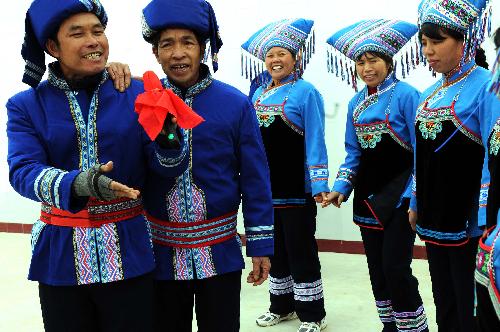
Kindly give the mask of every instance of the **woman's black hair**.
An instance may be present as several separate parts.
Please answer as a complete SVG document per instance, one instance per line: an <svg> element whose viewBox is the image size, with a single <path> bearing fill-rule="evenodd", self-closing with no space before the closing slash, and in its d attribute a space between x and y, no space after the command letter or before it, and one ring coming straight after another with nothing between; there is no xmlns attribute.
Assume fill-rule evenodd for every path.
<svg viewBox="0 0 500 332"><path fill-rule="evenodd" d="M476 65L477 65L486 69L488 69L489 65L487 61L484 49L483 50L480 46L476 51L475 59Z"/></svg>
<svg viewBox="0 0 500 332"><path fill-rule="evenodd" d="M495 46L497 49L500 48L500 27L498 28L497 29L494 34L494 42Z"/></svg>
<svg viewBox="0 0 500 332"><path fill-rule="evenodd" d="M418 37L420 42L422 41L422 34L432 39L439 40L443 40L447 37L443 35L449 36L456 40L460 41L464 41L464 34L455 30L448 28L439 26L439 25L431 23L424 23L421 27L419 31Z"/></svg>
<svg viewBox="0 0 500 332"><path fill-rule="evenodd" d="M380 58L381 59L385 62L388 67L388 74L390 74L394 69L394 63L393 58L385 54L379 52L373 51L368 51L360 55L356 61L360 61L359 60L363 55L367 54L371 56Z"/></svg>
<svg viewBox="0 0 500 332"><path fill-rule="evenodd" d="M462 33L452 29L444 27L431 23L425 23L421 26L418 37L421 43L423 35L435 40L444 40L448 36L458 41L464 41L464 36ZM485 54L484 50L480 47L476 51L475 60L476 64L488 70L488 65ZM500 36L499 41L500 43Z"/></svg>

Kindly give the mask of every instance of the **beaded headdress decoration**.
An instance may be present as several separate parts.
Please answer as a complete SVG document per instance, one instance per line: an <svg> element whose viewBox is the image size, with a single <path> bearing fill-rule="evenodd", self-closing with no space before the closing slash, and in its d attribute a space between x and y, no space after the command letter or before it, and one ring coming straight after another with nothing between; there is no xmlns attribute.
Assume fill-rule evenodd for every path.
<svg viewBox="0 0 500 332"><path fill-rule="evenodd" d="M443 27L451 29L464 34L464 53L461 61L461 65L467 62L471 59L474 59L477 49L484 40L486 36L491 34L491 20L492 8L489 0L423 0L419 6L419 11L418 25L419 30L424 23L431 23Z"/></svg>
<svg viewBox="0 0 500 332"><path fill-rule="evenodd" d="M490 82L489 91L493 93L500 99L500 50L499 48L497 55L492 71L492 77Z"/></svg>
<svg viewBox="0 0 500 332"><path fill-rule="evenodd" d="M327 53L327 68L329 73L335 73L338 78L339 76L357 91L357 79L355 69L355 61L366 52L377 52L393 58L395 64L394 73L399 66L404 79L412 67L414 70L421 60L419 48L419 44L415 36L418 30L416 25L401 20L372 19L370 20L364 20L344 28L333 34L327 41L328 46ZM400 61L396 54L401 53Z"/></svg>
<svg viewBox="0 0 500 332"><path fill-rule="evenodd" d="M269 24L255 33L241 46L243 51L241 55L241 75L248 79L252 80L257 77L261 77L266 68L264 64L266 53L273 47L281 47L290 51L295 55L300 55L300 61L296 62L298 76L300 77L308 64L313 53L315 53L315 36L313 27L314 23L312 20L300 19L285 19L275 22Z"/></svg>

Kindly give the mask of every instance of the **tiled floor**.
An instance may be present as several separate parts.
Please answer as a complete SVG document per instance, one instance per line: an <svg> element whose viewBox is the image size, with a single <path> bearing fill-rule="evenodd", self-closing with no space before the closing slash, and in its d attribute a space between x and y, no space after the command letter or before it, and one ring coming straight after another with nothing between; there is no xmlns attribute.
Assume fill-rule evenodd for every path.
<svg viewBox="0 0 500 332"><path fill-rule="evenodd" d="M355 255L328 253L320 253L322 268L328 325L324 332L374 332L381 331L382 325L378 320L371 292L365 258L361 255ZM19 332L32 332L43 331L39 306L36 283L27 281L26 276L29 262L30 250L30 244L29 235L0 233L0 331ZM260 328L255 325L255 318L266 310L268 306L267 283L257 288L243 283L241 299L241 332L295 332L299 324L298 321L285 322L276 326L265 328ZM413 265L414 274L419 279L421 292L429 320L431 331L436 331L435 320L435 310L432 300L432 296L426 260L414 260Z"/></svg>

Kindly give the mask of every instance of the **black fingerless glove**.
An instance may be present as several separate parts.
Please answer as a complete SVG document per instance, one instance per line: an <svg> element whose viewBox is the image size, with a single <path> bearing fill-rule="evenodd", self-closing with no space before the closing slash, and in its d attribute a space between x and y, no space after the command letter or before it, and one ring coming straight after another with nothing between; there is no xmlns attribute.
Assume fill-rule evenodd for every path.
<svg viewBox="0 0 500 332"><path fill-rule="evenodd" d="M112 200L117 198L114 192L110 187L110 185L113 180L103 174L100 170L100 167L104 164L96 164L91 168L87 170L82 172L76 176L74 181L72 185L72 190L74 194L78 197L94 197L98 199L107 201Z"/></svg>

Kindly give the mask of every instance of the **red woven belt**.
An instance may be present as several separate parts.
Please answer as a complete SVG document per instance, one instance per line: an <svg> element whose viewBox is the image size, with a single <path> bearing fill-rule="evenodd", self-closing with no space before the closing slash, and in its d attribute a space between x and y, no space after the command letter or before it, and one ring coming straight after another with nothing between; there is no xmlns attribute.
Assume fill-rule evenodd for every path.
<svg viewBox="0 0 500 332"><path fill-rule="evenodd" d="M114 223L138 216L143 213L143 207L141 198L134 200L123 198L110 201L102 201L92 198L90 198L86 208L77 213L73 213L50 206L51 205L42 204L40 220L51 225L71 227L96 228L109 223Z"/></svg>

